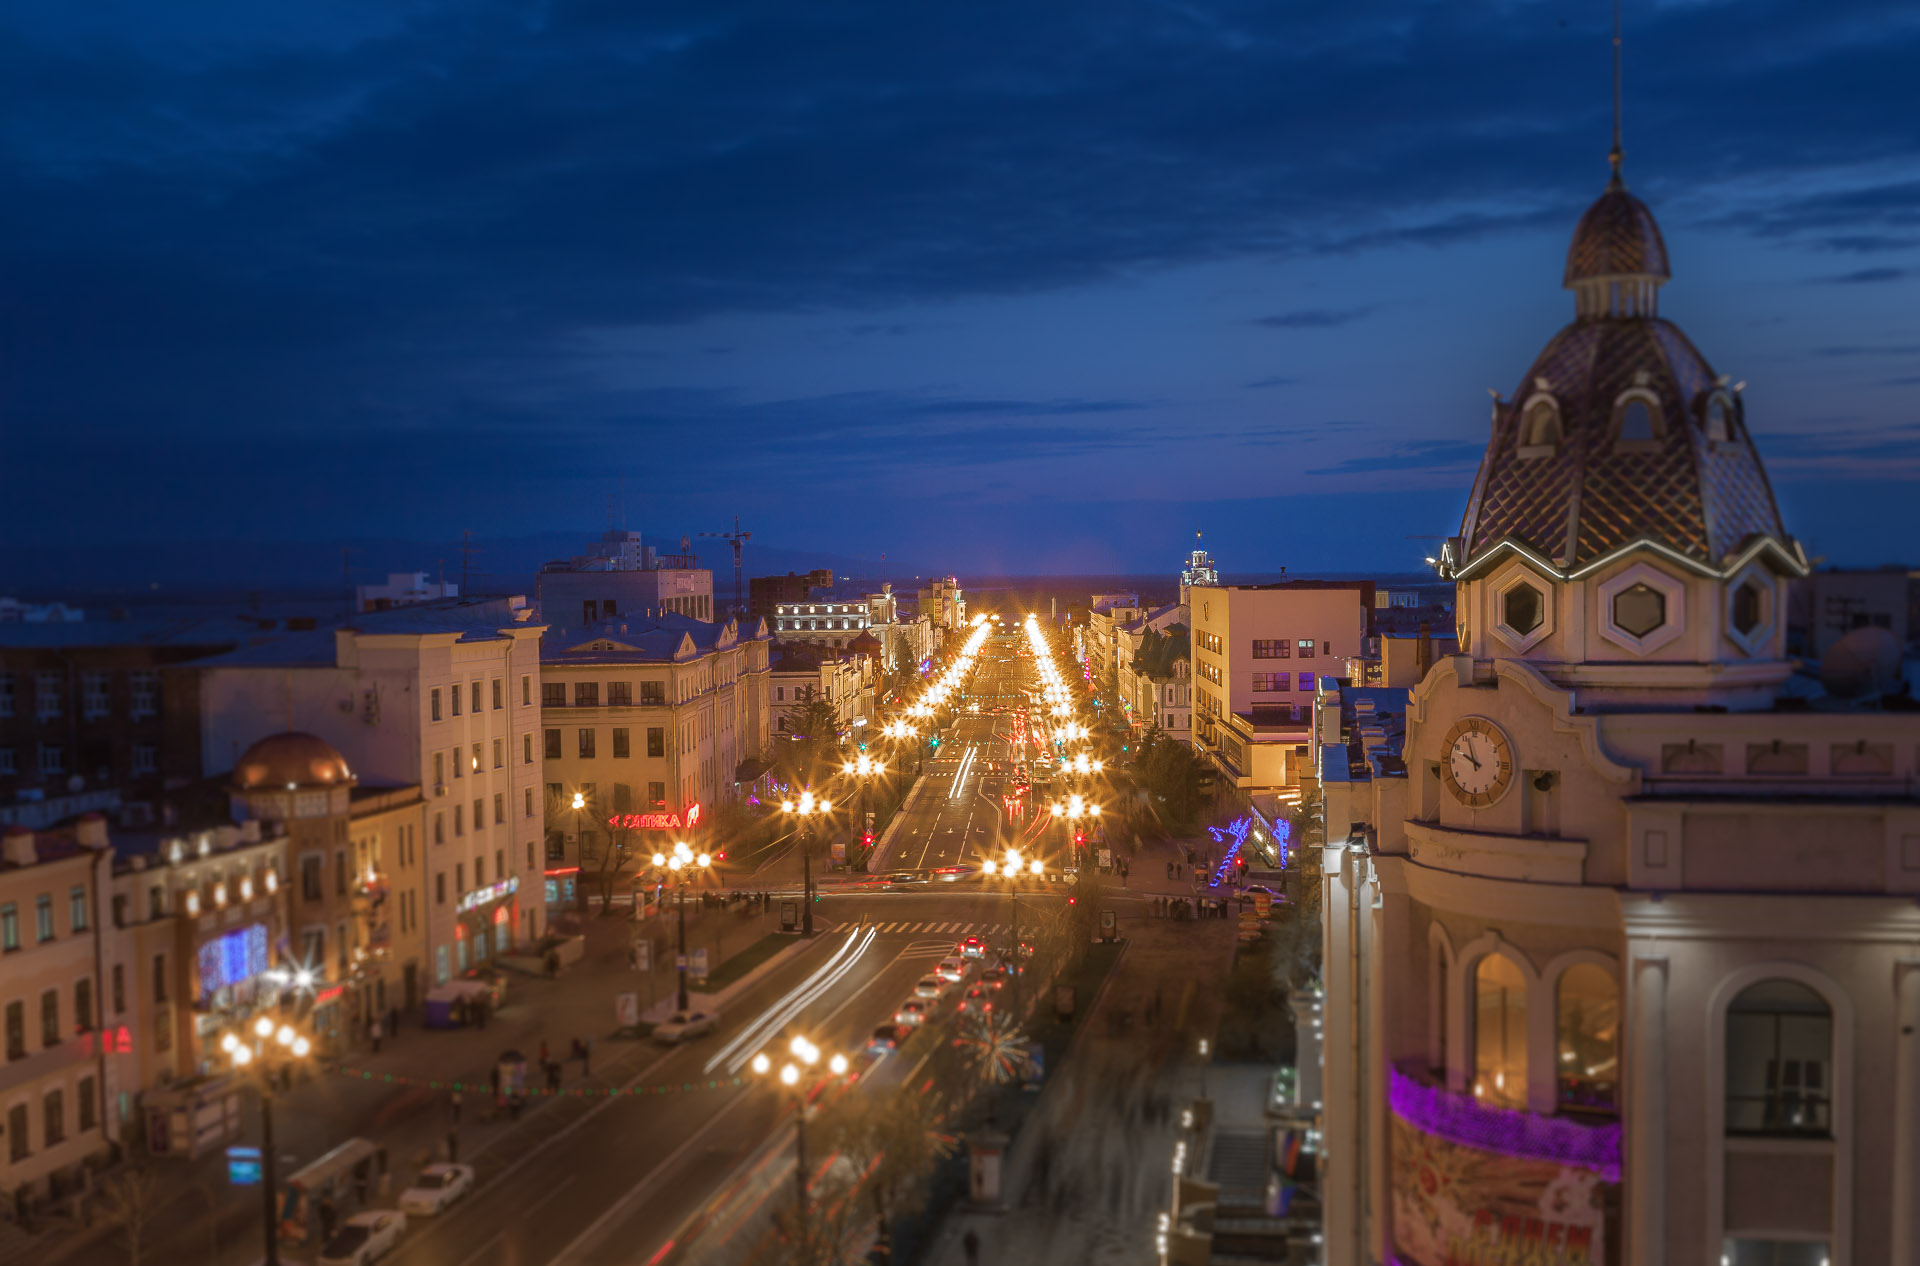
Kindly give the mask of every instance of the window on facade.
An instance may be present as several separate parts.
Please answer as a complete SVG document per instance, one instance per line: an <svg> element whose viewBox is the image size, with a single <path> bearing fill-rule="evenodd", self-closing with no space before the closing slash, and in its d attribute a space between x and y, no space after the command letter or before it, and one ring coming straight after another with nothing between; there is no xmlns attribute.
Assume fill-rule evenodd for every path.
<svg viewBox="0 0 1920 1266"><path fill-rule="evenodd" d="M444 812L435 812L434 817L434 843L441 846L446 842Z"/></svg>
<svg viewBox="0 0 1920 1266"><path fill-rule="evenodd" d="M1627 399L1618 407L1617 438L1620 443L1638 443L1651 442L1657 439L1658 418L1651 404L1643 397L1634 396Z"/></svg>
<svg viewBox="0 0 1920 1266"><path fill-rule="evenodd" d="M73 885L70 890L70 930L75 933L86 930L89 925L87 891L84 885Z"/></svg>
<svg viewBox="0 0 1920 1266"><path fill-rule="evenodd" d="M654 781L648 783L648 800L654 807L666 807L666 786L664 782Z"/></svg>
<svg viewBox="0 0 1920 1266"><path fill-rule="evenodd" d="M435 688L430 691L430 718L433 722L442 720L442 692L439 688Z"/></svg>
<svg viewBox="0 0 1920 1266"><path fill-rule="evenodd" d="M89 1076L79 1080L76 1103L78 1120L77 1125L79 1132L84 1133L91 1131L97 1127L97 1096L95 1079Z"/></svg>
<svg viewBox="0 0 1920 1266"><path fill-rule="evenodd" d="M318 854L308 854L301 857L301 890L303 902L317 902L323 899L324 891L322 867L324 859Z"/></svg>
<svg viewBox="0 0 1920 1266"><path fill-rule="evenodd" d="M151 979L153 1001L157 1004L167 1004L169 994L167 976L167 956L163 953L153 956L151 963L152 981Z"/></svg>
<svg viewBox="0 0 1920 1266"><path fill-rule="evenodd" d="M613 728L612 733L612 755L616 758L626 758L630 756L629 730L625 728Z"/></svg>
<svg viewBox="0 0 1920 1266"><path fill-rule="evenodd" d="M1285 639L1256 639L1253 643L1252 658L1259 659L1290 658L1291 647Z"/></svg>
<svg viewBox="0 0 1920 1266"><path fill-rule="evenodd" d="M1634 585L1615 595L1613 601L1613 619L1616 626L1635 637L1643 637L1659 628L1666 622L1665 594L1643 583Z"/></svg>
<svg viewBox="0 0 1920 1266"><path fill-rule="evenodd" d="M9 952L20 950L21 945L18 911L15 902L0 903L0 951Z"/></svg>
<svg viewBox="0 0 1920 1266"><path fill-rule="evenodd" d="M1482 959L1475 970L1474 1093L1478 1099L1503 1107L1524 1108L1527 1102L1526 983L1518 965L1502 955L1494 954Z"/></svg>
<svg viewBox="0 0 1920 1266"><path fill-rule="evenodd" d="M38 765L40 773L51 775L65 773L65 750L61 745L41 744L38 750Z"/></svg>
<svg viewBox="0 0 1920 1266"><path fill-rule="evenodd" d="M106 671L89 670L82 674L82 704L84 717L90 720L105 717L109 711L109 675Z"/></svg>
<svg viewBox="0 0 1920 1266"><path fill-rule="evenodd" d="M491 684L492 706L494 710L500 710L504 708L504 680L500 678L493 678Z"/></svg>
<svg viewBox="0 0 1920 1266"><path fill-rule="evenodd" d="M577 731L578 743L578 756L582 759L587 759L595 757L595 731L590 728L582 728Z"/></svg>
<svg viewBox="0 0 1920 1266"><path fill-rule="evenodd" d="M50 894L41 894L36 897L36 929L38 942L46 942L51 940L55 937L53 902Z"/></svg>
<svg viewBox="0 0 1920 1266"><path fill-rule="evenodd" d="M545 758L549 760L558 760L562 758L561 741L561 730L557 728L550 728L543 731Z"/></svg>
<svg viewBox="0 0 1920 1266"><path fill-rule="evenodd" d="M455 837L463 836L465 832L464 804L456 804L453 808L453 833Z"/></svg>
<svg viewBox="0 0 1920 1266"><path fill-rule="evenodd" d="M647 731L647 757L664 757L664 727L649 727Z"/></svg>
<svg viewBox="0 0 1920 1266"><path fill-rule="evenodd" d="M9 1158L11 1162L21 1162L27 1159L30 1154L28 1133L29 1129L29 1108L24 1102L8 1108L7 1133L9 1144Z"/></svg>
<svg viewBox="0 0 1920 1266"><path fill-rule="evenodd" d="M43 670L35 674L35 703L36 715L43 720L64 715L64 686L60 672Z"/></svg>
<svg viewBox="0 0 1920 1266"><path fill-rule="evenodd" d="M1726 397L1716 393L1709 399L1706 409L1706 434L1710 441L1723 442L1729 440L1732 435L1731 409Z"/></svg>
<svg viewBox="0 0 1920 1266"><path fill-rule="evenodd" d="M111 987L113 1008L116 1016L124 1014L126 1007L125 982L123 964L114 964L111 973Z"/></svg>
<svg viewBox="0 0 1920 1266"><path fill-rule="evenodd" d="M1523 421L1521 442L1524 447L1557 445L1562 439L1561 417L1557 406L1551 399L1540 398L1529 405Z"/></svg>
<svg viewBox="0 0 1920 1266"><path fill-rule="evenodd" d="M6 1045L7 1057L10 1061L22 1059L26 1057L24 1003L16 1000L6 1004Z"/></svg>
<svg viewBox="0 0 1920 1266"><path fill-rule="evenodd" d="M521 701L523 706L530 706L532 701L531 691L532 687L532 679L530 675L523 675L521 679Z"/></svg>
<svg viewBox="0 0 1920 1266"><path fill-rule="evenodd" d="M1765 593L1757 581L1748 578L1737 587L1731 599L1731 621L1735 630L1744 636L1752 634L1761 624L1764 617Z"/></svg>
<svg viewBox="0 0 1920 1266"><path fill-rule="evenodd" d="M149 775L157 773L157 763L158 749L154 744L134 743L131 749L131 760L130 773L136 776Z"/></svg>
<svg viewBox="0 0 1920 1266"><path fill-rule="evenodd" d="M1315 656L1315 641L1311 639L1297 639L1296 645L1299 658L1310 658Z"/></svg>
<svg viewBox="0 0 1920 1266"><path fill-rule="evenodd" d="M64 1092L59 1089L48 1091L43 1099L43 1124L44 1130L43 1145L50 1147L64 1141L65 1129Z"/></svg>
<svg viewBox="0 0 1920 1266"><path fill-rule="evenodd" d="M1558 1102L1564 1107L1609 1112L1618 1111L1618 1050L1619 1022L1618 991L1612 975L1599 965L1584 963L1569 967L1558 983L1556 1073Z"/></svg>
<svg viewBox="0 0 1920 1266"><path fill-rule="evenodd" d="M94 1023L93 983L91 977L83 977L74 984L74 1026L76 1032L85 1033L93 1031Z"/></svg>
<svg viewBox="0 0 1920 1266"><path fill-rule="evenodd" d="M665 683L657 681L644 681L640 683L640 703L645 706L660 706L666 704Z"/></svg>
<svg viewBox="0 0 1920 1266"><path fill-rule="evenodd" d="M446 898L446 876L444 871L436 872L435 881L436 904L445 904Z"/></svg>
<svg viewBox="0 0 1920 1266"><path fill-rule="evenodd" d="M9 673L0 673L0 718L9 718L16 715L16 688L14 676Z"/></svg>
<svg viewBox="0 0 1920 1266"><path fill-rule="evenodd" d="M534 808L533 791L531 787L523 789L524 809L524 816L531 817L534 813Z"/></svg>
<svg viewBox="0 0 1920 1266"><path fill-rule="evenodd" d="M543 682L542 687L542 707L565 707L567 702L567 695L565 683Z"/></svg>
<svg viewBox="0 0 1920 1266"><path fill-rule="evenodd" d="M1733 1001L1726 1017L1726 1132L1731 1135L1788 1136L1827 1136L1830 1132L1832 1017L1826 1001L1810 987L1791 980L1773 979L1750 986Z"/></svg>
<svg viewBox="0 0 1920 1266"><path fill-rule="evenodd" d="M334 887L336 895L346 895L348 888L348 878L347 855L345 850L336 850L334 857Z"/></svg>
<svg viewBox="0 0 1920 1266"><path fill-rule="evenodd" d="M17 775L18 769L15 750L10 747L0 747L0 775Z"/></svg>
<svg viewBox="0 0 1920 1266"><path fill-rule="evenodd" d="M595 682L588 682L582 681L574 683L574 693L573 704L577 707L597 707L599 700L599 684Z"/></svg>
<svg viewBox="0 0 1920 1266"><path fill-rule="evenodd" d="M482 681L475 680L470 683L470 710L474 713L479 713L483 710L482 695Z"/></svg>
<svg viewBox="0 0 1920 1266"><path fill-rule="evenodd" d="M462 715L462 689L456 684L448 689L451 715L456 717Z"/></svg>
<svg viewBox="0 0 1920 1266"><path fill-rule="evenodd" d="M129 673L129 710L131 718L142 719L158 715L159 685L158 673L152 670L136 670Z"/></svg>
<svg viewBox="0 0 1920 1266"><path fill-rule="evenodd" d="M1502 621L1512 631L1522 634L1530 634L1541 626L1544 620L1544 596L1532 584L1520 583L1507 590L1501 597Z"/></svg>
<svg viewBox="0 0 1920 1266"><path fill-rule="evenodd" d="M609 706L632 706L632 683L624 681L607 682L607 701Z"/></svg>
<svg viewBox="0 0 1920 1266"><path fill-rule="evenodd" d="M1252 689L1256 692L1268 692L1285 691L1290 688L1291 673L1254 673Z"/></svg>

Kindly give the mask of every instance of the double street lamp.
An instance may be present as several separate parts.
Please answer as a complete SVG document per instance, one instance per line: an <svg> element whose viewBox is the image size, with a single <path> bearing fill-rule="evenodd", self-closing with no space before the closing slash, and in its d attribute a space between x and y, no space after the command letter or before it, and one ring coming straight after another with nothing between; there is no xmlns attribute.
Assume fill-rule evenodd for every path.
<svg viewBox="0 0 1920 1266"><path fill-rule="evenodd" d="M1003 863L988 858L981 867L986 876L1003 875L1007 881L1010 915L1012 971L1014 976L1015 1002L1014 1015L1018 1018L1024 1017L1023 980L1025 970L1018 928L1017 880L1025 873L1037 879L1046 871L1043 862L1038 858L1024 859L1017 849L1007 849Z"/></svg>
<svg viewBox="0 0 1920 1266"><path fill-rule="evenodd" d="M845 776L856 779L860 788L860 827L863 846L871 847L874 841L871 832L871 815L869 811L869 791L873 779L885 773L886 765L863 752L854 759L844 762L841 770Z"/></svg>
<svg viewBox="0 0 1920 1266"><path fill-rule="evenodd" d="M669 879L678 888L678 950L676 960L678 977L677 1010L684 1011L689 1008L687 947L686 942L686 891L695 874L710 870L712 859L708 853L694 853L685 842L675 842L671 854L655 853L652 857L653 867L667 870Z"/></svg>
<svg viewBox="0 0 1920 1266"><path fill-rule="evenodd" d="M1078 850L1080 846L1080 825L1082 821L1096 819L1101 815L1101 806L1088 802L1080 793L1074 793L1064 802L1054 802L1051 811L1054 817L1066 825L1068 844L1074 851L1070 853L1077 867L1080 861Z"/></svg>
<svg viewBox="0 0 1920 1266"><path fill-rule="evenodd" d="M233 1070L251 1080L260 1094L262 1130L261 1149L265 1246L264 1266L279 1266L277 1229L279 1213L276 1196L276 1164L272 1109L275 1081L307 1059L313 1047L309 1038L289 1024L276 1024L272 1017L262 1014L246 1030L226 1032L220 1039L219 1048L227 1054Z"/></svg>
<svg viewBox="0 0 1920 1266"><path fill-rule="evenodd" d="M813 902L813 883L811 873L811 857L814 834L814 820L825 817L831 810L831 800L817 799L811 789L802 792L797 800L791 799L782 802L782 813L798 817L803 861L803 889L802 936L809 938L813 935L813 922L811 910Z"/></svg>
<svg viewBox="0 0 1920 1266"><path fill-rule="evenodd" d="M817 1045L805 1037L797 1035L789 1042L788 1052L792 1058L783 1062L776 1072L779 1083L794 1092L796 1155L796 1191L801 1227L805 1224L809 1201L806 1147L807 1091L800 1083L807 1072L819 1063L823 1053ZM755 1075L766 1076L774 1072L772 1058L763 1051L755 1055L750 1065ZM827 1057L827 1067L835 1077L844 1075L850 1066L845 1054L836 1052Z"/></svg>

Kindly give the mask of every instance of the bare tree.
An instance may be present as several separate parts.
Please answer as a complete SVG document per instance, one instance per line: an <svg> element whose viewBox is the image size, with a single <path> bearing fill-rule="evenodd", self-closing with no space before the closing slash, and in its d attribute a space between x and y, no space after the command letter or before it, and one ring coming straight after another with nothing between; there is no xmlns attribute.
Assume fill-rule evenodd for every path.
<svg viewBox="0 0 1920 1266"><path fill-rule="evenodd" d="M848 1092L822 1118L822 1136L849 1161L854 1175L864 1175L860 1188L873 1199L878 1236L885 1240L888 1217L915 1212L927 1198L927 1179L936 1163L955 1149L955 1138L943 1128L945 1106L938 1096L930 1100L905 1085L869 1093Z"/></svg>
<svg viewBox="0 0 1920 1266"><path fill-rule="evenodd" d="M141 1266L148 1232L163 1203L158 1181L152 1171L144 1167L125 1167L99 1183L99 1205L104 1219L117 1230L127 1253L128 1266Z"/></svg>

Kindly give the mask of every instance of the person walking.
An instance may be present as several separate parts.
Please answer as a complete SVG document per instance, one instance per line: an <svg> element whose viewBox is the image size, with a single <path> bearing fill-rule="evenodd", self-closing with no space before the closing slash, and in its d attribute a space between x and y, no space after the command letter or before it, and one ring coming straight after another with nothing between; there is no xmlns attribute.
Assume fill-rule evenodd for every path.
<svg viewBox="0 0 1920 1266"><path fill-rule="evenodd" d="M979 1238L976 1232L970 1228L963 1238L963 1248L968 1266L977 1266L980 1246Z"/></svg>
<svg viewBox="0 0 1920 1266"><path fill-rule="evenodd" d="M378 1054L381 1050L383 1031L380 1019L376 1017L372 1020L369 1030L372 1052Z"/></svg>
<svg viewBox="0 0 1920 1266"><path fill-rule="evenodd" d="M457 1128L461 1119L463 1099L460 1091L455 1090L449 1100L452 1124Z"/></svg>

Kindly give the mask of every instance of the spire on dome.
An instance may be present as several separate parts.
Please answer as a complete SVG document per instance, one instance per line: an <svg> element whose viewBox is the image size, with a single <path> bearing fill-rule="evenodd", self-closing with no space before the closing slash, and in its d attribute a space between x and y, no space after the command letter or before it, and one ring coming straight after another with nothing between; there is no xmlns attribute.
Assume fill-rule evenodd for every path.
<svg viewBox="0 0 1920 1266"><path fill-rule="evenodd" d="M1609 155L1611 174L1609 189L1625 189L1622 171L1624 155L1622 143L1622 52L1620 0L1614 0L1612 45L1613 55L1613 124L1612 143Z"/></svg>

